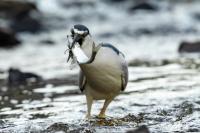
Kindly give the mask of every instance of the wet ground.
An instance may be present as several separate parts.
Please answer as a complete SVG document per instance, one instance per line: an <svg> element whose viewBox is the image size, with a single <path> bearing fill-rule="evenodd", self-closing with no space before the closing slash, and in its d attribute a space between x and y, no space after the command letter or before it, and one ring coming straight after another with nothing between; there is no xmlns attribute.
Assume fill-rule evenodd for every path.
<svg viewBox="0 0 200 133"><path fill-rule="evenodd" d="M9 90L9 95L5 87L1 94L1 104L3 107L0 114L1 120L0 127L2 132L33 132L64 131L75 132L79 131L92 132L120 132L137 127L140 125L148 125L151 132L199 132L200 126L200 107L199 80L200 76L198 70L189 68L183 65L176 63L171 63L173 64L150 66L130 66L129 69L130 77L128 86L126 91L116 98L110 106L107 114L109 117L105 120L96 118L97 115L102 105L101 100L96 102L93 107L93 119L88 121L83 118L86 112L86 108L85 97L81 94L76 85L68 84L62 85L55 87L50 85L40 88L17 89Z"/></svg>
<svg viewBox="0 0 200 133"><path fill-rule="evenodd" d="M199 1L190 3L184 2L171 3L166 1L157 3L160 11L146 12L144 11L135 13L131 12L127 1L123 3L115 3L115 6L110 6L114 3L88 1L83 3L82 7L76 7L76 3L69 6L70 2L62 4L53 0L47 3L38 0L37 3L39 8L47 21L42 22L51 27L48 31L44 31L37 34L23 33L18 34L19 38L23 41L22 45L10 50L6 49L0 49L0 132L5 133L24 133L29 132L33 133L48 132L83 132L87 133L94 132L126 132L127 130L134 129L142 125L146 125L151 132L200 132L200 62L198 54L179 54L177 51L179 43L184 40L197 40L200 34L200 22L194 16L200 12L198 7ZM129 82L125 91L121 94L112 102L107 111L108 118L104 119L95 118L103 104L103 101L95 101L92 112L93 119L89 120L85 120L86 106L85 96L79 90L77 84L78 74L78 67L71 70L69 66L66 62L67 57L64 53L66 46L66 36L69 32L69 28L75 23L81 23L85 24L91 29L91 33L98 42L111 42L123 52L129 65ZM31 84L24 86L12 87L8 87L6 79L8 75L7 70L11 67L17 67L24 71L33 72L42 76L46 84ZM53 40L55 44L50 45L44 44L44 40ZM120 21L119 25L114 25L115 21ZM81 13L76 8L81 9ZM51 8L55 10L47 10Z"/></svg>

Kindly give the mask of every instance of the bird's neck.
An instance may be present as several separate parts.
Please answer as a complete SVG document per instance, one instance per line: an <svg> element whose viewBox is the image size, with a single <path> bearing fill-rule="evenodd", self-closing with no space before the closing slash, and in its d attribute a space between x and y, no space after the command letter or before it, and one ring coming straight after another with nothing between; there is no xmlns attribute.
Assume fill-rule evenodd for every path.
<svg viewBox="0 0 200 133"><path fill-rule="evenodd" d="M81 46L82 49L89 59L92 55L93 49L93 45L95 45L94 41L92 40L91 36L87 36L83 42L83 44Z"/></svg>

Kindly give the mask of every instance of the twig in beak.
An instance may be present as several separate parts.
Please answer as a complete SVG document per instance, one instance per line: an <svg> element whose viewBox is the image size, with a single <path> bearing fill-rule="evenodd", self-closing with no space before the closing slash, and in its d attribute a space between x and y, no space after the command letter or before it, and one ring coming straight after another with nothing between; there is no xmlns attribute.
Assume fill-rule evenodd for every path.
<svg viewBox="0 0 200 133"><path fill-rule="evenodd" d="M68 63L71 57L73 59L72 46L70 48L70 44L71 45L69 40L69 36L67 34L67 36L68 46L67 44L68 49L66 49L64 53L65 55L68 50L69 52L69 54L67 60Z"/></svg>

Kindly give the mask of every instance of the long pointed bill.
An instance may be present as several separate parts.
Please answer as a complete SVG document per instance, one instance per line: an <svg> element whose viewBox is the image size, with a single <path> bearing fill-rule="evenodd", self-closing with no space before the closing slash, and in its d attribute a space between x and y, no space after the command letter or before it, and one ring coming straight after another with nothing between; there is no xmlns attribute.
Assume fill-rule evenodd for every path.
<svg viewBox="0 0 200 133"><path fill-rule="evenodd" d="M71 45L71 48L73 48L75 44L76 42L77 44L77 42L80 38L81 37L77 34L75 34L74 37L73 41Z"/></svg>
<svg viewBox="0 0 200 133"><path fill-rule="evenodd" d="M75 34L74 39L71 45L72 51L74 55L75 56L77 61L78 61L79 64L83 64L89 61L89 59L86 55L82 49L81 49L79 44L76 44L77 42L80 38L81 37L77 34Z"/></svg>

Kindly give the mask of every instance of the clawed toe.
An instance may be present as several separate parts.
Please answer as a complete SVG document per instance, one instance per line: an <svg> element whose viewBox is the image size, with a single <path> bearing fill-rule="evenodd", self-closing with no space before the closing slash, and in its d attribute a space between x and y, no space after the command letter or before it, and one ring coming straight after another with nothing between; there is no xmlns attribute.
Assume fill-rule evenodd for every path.
<svg viewBox="0 0 200 133"><path fill-rule="evenodd" d="M106 118L106 115L104 114L99 114L97 117L97 118L104 119Z"/></svg>
<svg viewBox="0 0 200 133"><path fill-rule="evenodd" d="M85 119L91 119L92 117L92 116L87 114L85 117Z"/></svg>

